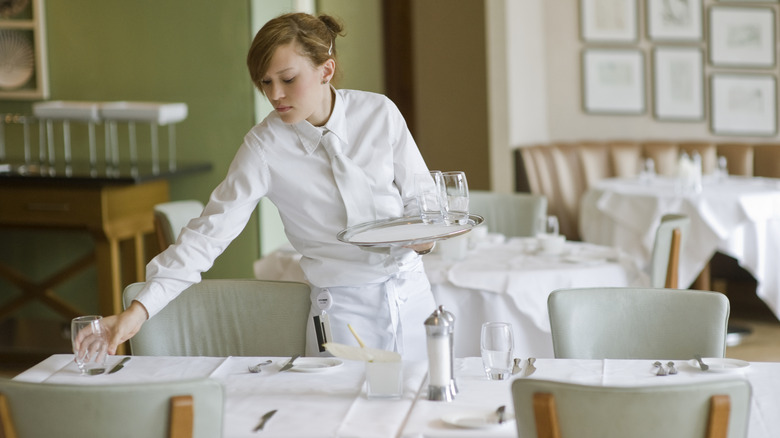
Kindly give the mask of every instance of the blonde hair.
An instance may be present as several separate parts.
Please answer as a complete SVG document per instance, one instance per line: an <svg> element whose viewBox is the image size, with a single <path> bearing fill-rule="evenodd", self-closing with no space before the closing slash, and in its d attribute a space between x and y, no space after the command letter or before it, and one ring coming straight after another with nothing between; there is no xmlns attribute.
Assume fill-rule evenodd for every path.
<svg viewBox="0 0 780 438"><path fill-rule="evenodd" d="M261 82L267 71L276 48L292 43L297 43L296 48L299 54L309 59L314 66L320 66L330 59L336 59L336 48L335 39L337 35L342 35L343 27L335 18L327 15L314 16L306 13L288 13L275 18L267 22L258 32L254 38L249 50L247 58L247 64L252 81L261 93L263 93Z"/></svg>

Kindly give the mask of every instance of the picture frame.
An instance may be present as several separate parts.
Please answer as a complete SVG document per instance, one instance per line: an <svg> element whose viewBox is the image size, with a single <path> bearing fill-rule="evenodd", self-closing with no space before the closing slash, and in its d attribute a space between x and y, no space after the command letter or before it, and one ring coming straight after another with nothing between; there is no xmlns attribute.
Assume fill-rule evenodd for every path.
<svg viewBox="0 0 780 438"><path fill-rule="evenodd" d="M637 0L580 0L580 20L581 38L587 42L631 43L638 41L638 21Z"/></svg>
<svg viewBox="0 0 780 438"><path fill-rule="evenodd" d="M644 56L643 51L636 49L585 49L582 54L582 72L583 108L586 113L628 115L645 113L645 79Z"/></svg>
<svg viewBox="0 0 780 438"><path fill-rule="evenodd" d="M766 7L711 6L709 12L709 56L710 62L713 66L730 67L762 67L769 68L775 66L776 58L775 13L772 8Z"/></svg>
<svg viewBox="0 0 780 438"><path fill-rule="evenodd" d="M49 93L47 46L44 6L44 0L31 0L27 1L10 2L4 16L0 18L0 57L3 61L3 67L0 72L0 100L35 100L48 99Z"/></svg>
<svg viewBox="0 0 780 438"><path fill-rule="evenodd" d="M653 51L653 78L654 104L653 109L654 117L658 120L687 121L700 121L705 119L704 90L704 53L699 47L658 46Z"/></svg>
<svg viewBox="0 0 780 438"><path fill-rule="evenodd" d="M662 0L646 0L647 26L648 39L656 41L700 41L702 37L702 0L677 0L673 2Z"/></svg>
<svg viewBox="0 0 780 438"><path fill-rule="evenodd" d="M777 132L777 121L776 78L772 75L750 74L713 74L710 79L711 119L711 130L715 135L762 136L774 136Z"/></svg>

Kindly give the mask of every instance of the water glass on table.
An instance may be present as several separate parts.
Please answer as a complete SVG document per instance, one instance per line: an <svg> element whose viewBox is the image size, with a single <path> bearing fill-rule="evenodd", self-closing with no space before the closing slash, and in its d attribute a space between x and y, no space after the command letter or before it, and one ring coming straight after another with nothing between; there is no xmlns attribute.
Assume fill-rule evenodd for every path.
<svg viewBox="0 0 780 438"><path fill-rule="evenodd" d="M102 316L91 315L89 316L81 316L73 319L71 323L71 338L74 355L74 359L80 370L82 375L95 375L105 373L106 362L108 350L108 335L106 330L102 324Z"/></svg>
<svg viewBox="0 0 780 438"><path fill-rule="evenodd" d="M459 171L442 172L445 195L446 193L445 216L445 223L464 225L468 223L469 215L469 195L467 182L465 172Z"/></svg>
<svg viewBox="0 0 780 438"><path fill-rule="evenodd" d="M443 205L444 199L444 189L442 172L438 171L432 171L425 173L417 173L414 180L418 203L420 210L420 215L422 222L426 224L443 223L445 209Z"/></svg>
<svg viewBox="0 0 780 438"><path fill-rule="evenodd" d="M481 334L481 353L484 370L489 380L504 380L510 378L513 359L513 333L511 324L504 322L487 322L482 325Z"/></svg>

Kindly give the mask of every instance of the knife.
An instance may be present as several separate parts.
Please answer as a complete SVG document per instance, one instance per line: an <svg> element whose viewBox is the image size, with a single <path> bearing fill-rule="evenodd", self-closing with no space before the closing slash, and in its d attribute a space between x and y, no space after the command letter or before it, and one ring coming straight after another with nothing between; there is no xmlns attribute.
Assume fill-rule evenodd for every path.
<svg viewBox="0 0 780 438"><path fill-rule="evenodd" d="M501 405L496 411L497 420L498 424L502 424L504 422L505 412L505 405Z"/></svg>
<svg viewBox="0 0 780 438"><path fill-rule="evenodd" d="M283 372L292 368L293 366L293 362L301 355L295 355L291 357L291 358L287 363L280 368L279 372Z"/></svg>
<svg viewBox="0 0 780 438"><path fill-rule="evenodd" d="M128 357L124 357L120 362L111 369L108 373L109 374L115 373L123 368L125 363L129 361L131 358L129 355Z"/></svg>
<svg viewBox="0 0 780 438"><path fill-rule="evenodd" d="M266 413L261 417L260 421L257 426L253 429L253 432L257 432L263 429L265 423L278 411L275 409Z"/></svg>
<svg viewBox="0 0 780 438"><path fill-rule="evenodd" d="M527 361L528 363L523 373L523 377L525 377L529 376L535 372L536 370L534 363L536 359L531 357Z"/></svg>

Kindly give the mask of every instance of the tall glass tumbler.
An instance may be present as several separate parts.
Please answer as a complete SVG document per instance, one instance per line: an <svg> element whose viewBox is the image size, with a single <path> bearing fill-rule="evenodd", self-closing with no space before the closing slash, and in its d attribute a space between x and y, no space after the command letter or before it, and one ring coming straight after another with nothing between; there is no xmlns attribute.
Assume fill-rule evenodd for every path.
<svg viewBox="0 0 780 438"><path fill-rule="evenodd" d="M460 171L442 172L446 199L446 204L445 223L450 224L467 224L469 217L469 192L465 172Z"/></svg>
<svg viewBox="0 0 780 438"><path fill-rule="evenodd" d="M445 210L444 205L445 200L444 195L444 188L442 172L438 171L432 171L425 173L419 173L415 175L415 189L420 210L420 215L422 222L426 224L443 223Z"/></svg>
<svg viewBox="0 0 780 438"><path fill-rule="evenodd" d="M95 375L104 373L108 349L108 337L107 332L101 323L102 316L92 315L88 316L81 316L73 319L71 323L71 336L74 355L74 359L80 370L82 375Z"/></svg>
<svg viewBox="0 0 780 438"><path fill-rule="evenodd" d="M503 322L487 322L482 325L481 336L481 353L484 370L489 380L504 380L509 378L511 374L513 352L514 346L513 333L511 324Z"/></svg>

